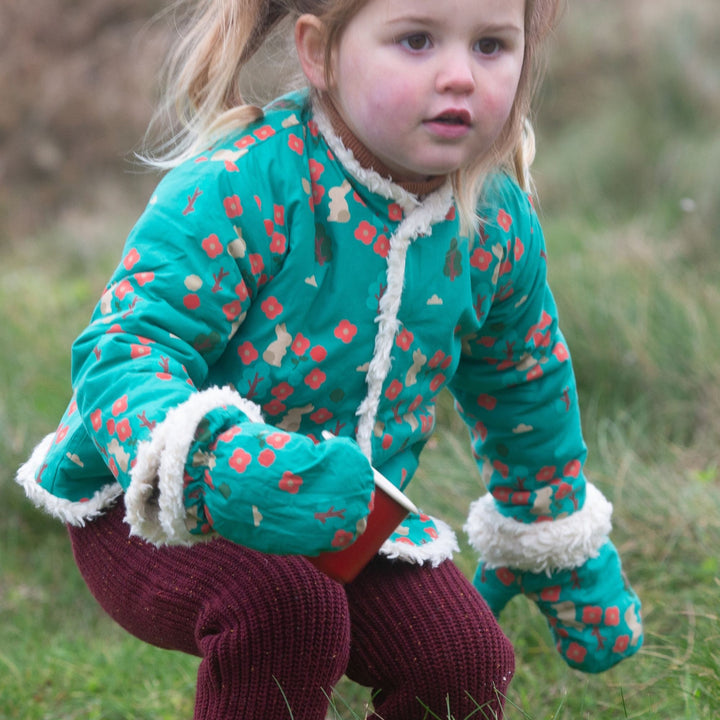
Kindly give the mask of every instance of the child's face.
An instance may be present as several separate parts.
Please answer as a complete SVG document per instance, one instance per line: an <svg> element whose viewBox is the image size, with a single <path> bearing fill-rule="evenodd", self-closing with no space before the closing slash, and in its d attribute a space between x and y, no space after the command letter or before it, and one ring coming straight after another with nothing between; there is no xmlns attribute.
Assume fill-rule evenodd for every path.
<svg viewBox="0 0 720 720"><path fill-rule="evenodd" d="M488 150L504 126L511 109L522 68L524 49L524 0L369 0L345 28L334 56L332 96L344 120L360 141L393 171L396 180L416 180L448 173L471 163Z"/></svg>

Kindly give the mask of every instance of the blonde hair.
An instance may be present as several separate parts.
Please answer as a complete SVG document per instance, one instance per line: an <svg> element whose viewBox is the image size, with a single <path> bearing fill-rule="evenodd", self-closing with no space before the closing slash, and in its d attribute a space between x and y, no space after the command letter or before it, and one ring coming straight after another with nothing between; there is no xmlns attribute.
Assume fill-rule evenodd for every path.
<svg viewBox="0 0 720 720"><path fill-rule="evenodd" d="M331 55L348 23L368 0L199 0L179 0L178 9L191 4L182 24L185 30L166 63L164 95L149 129L148 138L156 127L163 127L166 138L143 156L144 161L157 167L170 168L204 149L228 130L239 128L261 117L261 107L245 101L240 89L242 72L280 23L287 18L293 19L307 13L317 16L322 22L326 32L325 60L326 74L330 77ZM515 98L509 117L500 135L487 153L470 166L456 170L451 176L463 228L468 230L477 225L476 206L486 177L494 168L503 168L513 173L524 190L531 190L530 166L534 157L534 132L528 119L532 99L541 75L540 49L555 25L561 0L525 0L525 44L523 65Z"/></svg>

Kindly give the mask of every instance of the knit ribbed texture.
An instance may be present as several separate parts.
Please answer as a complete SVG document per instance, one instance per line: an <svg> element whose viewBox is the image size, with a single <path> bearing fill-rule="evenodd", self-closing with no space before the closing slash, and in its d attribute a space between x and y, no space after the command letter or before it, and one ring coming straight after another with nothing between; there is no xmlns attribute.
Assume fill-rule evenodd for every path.
<svg viewBox="0 0 720 720"><path fill-rule="evenodd" d="M194 720L280 720L292 717L307 720L324 720L332 687L341 678L349 657L349 618L346 598L341 586L317 571L304 558L267 556L221 539L189 547L179 546L157 548L128 533L129 528L123 521L124 506L120 503L106 515L82 528L69 528L76 562L92 593L108 614L133 635L156 646L184 651L202 657L198 673Z"/></svg>
<svg viewBox="0 0 720 720"><path fill-rule="evenodd" d="M434 568L376 558L354 582L344 587L329 579L302 557L265 555L221 539L190 546L155 546L129 533L121 502L106 514L83 527L69 527L76 562L91 591L108 614L131 634L154 645L200 656L194 720L280 720L292 717L304 720L325 720L331 688L345 672L355 681L376 689L374 718L386 720L418 720L425 715L424 707L444 718L450 706L454 717L501 718L503 699L514 669L513 650L480 595L449 560Z"/></svg>
<svg viewBox="0 0 720 720"><path fill-rule="evenodd" d="M419 720L426 717L448 718L448 707L452 717L459 719L469 717L485 720L502 718L506 691L514 672L514 651L485 602L451 561L446 561L438 567L419 566L377 558L346 588L351 612L352 650L347 676L359 683L374 688L374 713L370 718L386 720Z"/></svg>

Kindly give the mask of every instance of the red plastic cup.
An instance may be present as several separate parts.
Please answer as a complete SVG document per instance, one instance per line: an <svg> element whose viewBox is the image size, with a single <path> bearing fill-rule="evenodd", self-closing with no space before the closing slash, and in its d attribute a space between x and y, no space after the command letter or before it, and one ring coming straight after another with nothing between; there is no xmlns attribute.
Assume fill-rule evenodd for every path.
<svg viewBox="0 0 720 720"><path fill-rule="evenodd" d="M347 583L353 580L375 555L386 540L409 513L418 513L418 509L411 500L386 478L374 469L375 489L371 512L368 516L366 529L351 545L341 550L324 552L315 557L307 557L310 562L330 577L342 583Z"/></svg>

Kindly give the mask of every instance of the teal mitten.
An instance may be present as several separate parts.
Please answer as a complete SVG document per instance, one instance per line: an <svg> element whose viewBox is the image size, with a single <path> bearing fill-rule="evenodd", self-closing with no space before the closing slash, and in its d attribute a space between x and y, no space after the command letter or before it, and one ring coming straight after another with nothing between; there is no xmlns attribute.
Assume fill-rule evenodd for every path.
<svg viewBox="0 0 720 720"><path fill-rule="evenodd" d="M617 551L609 539L596 555L577 568L538 573L511 569L506 567L491 569L481 562L473 582L497 616L510 599L521 592L536 603L548 621L558 651L570 666L585 672L596 673L606 670L639 650L643 639L640 601L625 579Z"/></svg>

